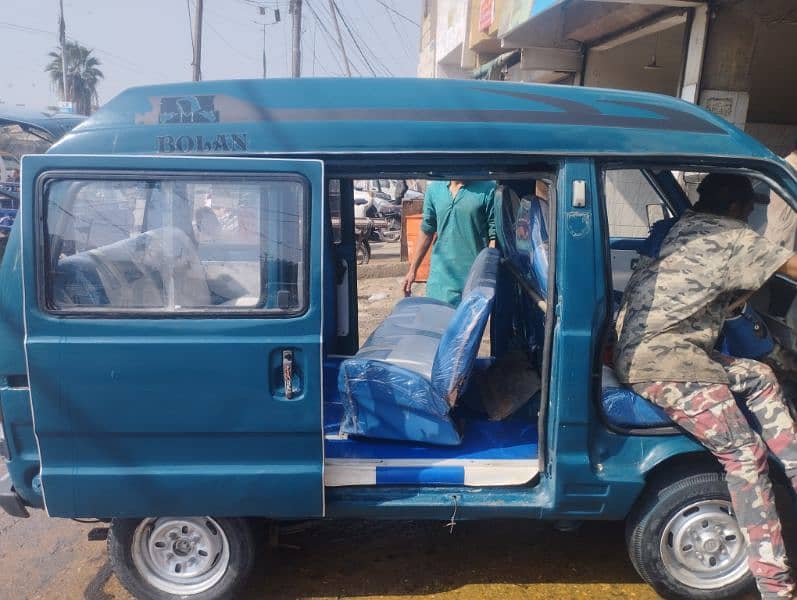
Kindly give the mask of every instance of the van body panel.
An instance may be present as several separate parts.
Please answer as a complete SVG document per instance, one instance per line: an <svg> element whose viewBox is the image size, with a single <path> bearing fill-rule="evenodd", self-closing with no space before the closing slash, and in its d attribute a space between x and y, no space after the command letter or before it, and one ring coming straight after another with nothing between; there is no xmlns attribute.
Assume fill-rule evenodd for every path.
<svg viewBox="0 0 797 600"><path fill-rule="evenodd" d="M21 222L28 244L24 244L26 347L35 430L41 452L41 476L48 512L54 516L139 516L159 514L259 515L277 517L321 516L323 512L321 413L322 295L322 165L316 161L282 161L261 159L181 158L164 162L161 157L86 157L46 155L25 157L23 164L24 205ZM196 174L226 181L238 176L291 175L306 181L307 213L301 217L306 227L307 285L306 310L300 314L275 317L256 312L230 315L212 307L202 314L54 314L41 298L44 252L42 203L48 179L93 177L104 170L143 180L155 173L178 176ZM291 397L282 389L282 352L291 351L296 394ZM269 265L269 285L277 284ZM262 202L277 202L264 195Z"/></svg>
<svg viewBox="0 0 797 600"><path fill-rule="evenodd" d="M133 88L121 93L50 149L55 153L267 154L386 154L419 152L464 153L536 153L582 155L632 154L645 155L697 155L775 157L771 152L722 119L684 101L656 94L563 86L437 79L342 79L305 78L244 81L209 81Z"/></svg>
<svg viewBox="0 0 797 600"><path fill-rule="evenodd" d="M46 507L53 516L95 517L211 514L299 518L325 515L338 517L443 518L515 517L557 519L624 519L644 488L646 475L659 464L702 449L685 435L612 431L599 411L601 352L610 322L609 246L599 175L605 162L646 166L675 163L757 170L773 178L791 197L797 197L797 179L781 160L735 127L693 105L663 96L633 92L508 83L442 80L342 80L304 79L184 83L133 88L119 95L57 143L47 155L23 159L21 218L15 223L0 269L0 377L7 378L0 390L6 439L15 431L9 467L15 487L27 504ZM348 186L354 173L418 173L441 178L458 171L492 176L504 158L512 173L535 161L558 164L549 300L552 323L547 410L540 426L540 475L527 485L492 488L385 486L323 488L323 385L323 359L327 353L349 354L357 350L357 328L340 334L333 326L334 303L347 296L352 327L357 318L354 247L347 239L333 252L323 185L337 176ZM218 176L297 174L309 183L307 267L309 282L306 311L281 319L258 316L57 314L42 304L40 294L42 250L40 176L200 174ZM303 376L302 398L291 403L275 397L275 355L291 349ZM340 213L342 232L352 233L351 189L345 188ZM345 260L348 295L335 293L333 280L342 275ZM575 182L584 182L584 203L574 201ZM30 389L9 384L29 378ZM435 168L421 171L426 159Z"/></svg>

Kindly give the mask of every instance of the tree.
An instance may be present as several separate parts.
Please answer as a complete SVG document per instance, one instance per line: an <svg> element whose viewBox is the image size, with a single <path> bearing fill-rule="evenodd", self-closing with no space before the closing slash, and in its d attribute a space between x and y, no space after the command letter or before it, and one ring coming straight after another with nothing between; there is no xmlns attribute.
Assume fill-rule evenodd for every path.
<svg viewBox="0 0 797 600"><path fill-rule="evenodd" d="M45 67L45 71L49 74L53 85L65 101L72 101L76 113L88 115L98 102L97 84L105 76L99 68L101 61L92 55L92 50L85 47L76 42L67 42L64 49L66 56L66 83L67 89L65 94L62 73L62 55L60 51L50 52L51 62Z"/></svg>

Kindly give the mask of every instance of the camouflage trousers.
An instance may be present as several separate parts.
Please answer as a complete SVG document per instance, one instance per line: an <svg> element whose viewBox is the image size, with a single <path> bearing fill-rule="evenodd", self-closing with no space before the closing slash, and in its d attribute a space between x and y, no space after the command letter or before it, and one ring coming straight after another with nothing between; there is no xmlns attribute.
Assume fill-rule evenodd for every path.
<svg viewBox="0 0 797 600"><path fill-rule="evenodd" d="M790 572L783 539L781 523L775 508L774 495L768 471L767 448L782 464L797 493L797 427L785 404L780 387L771 368L760 362L716 354L711 357L723 365L729 379L729 385L685 382L657 382L632 384L634 391L664 409L674 421L711 451L723 466L736 517L748 545L749 564L763 598L793 598L797 588ZM757 423L760 434L755 431L737 403L734 394L745 402Z"/></svg>

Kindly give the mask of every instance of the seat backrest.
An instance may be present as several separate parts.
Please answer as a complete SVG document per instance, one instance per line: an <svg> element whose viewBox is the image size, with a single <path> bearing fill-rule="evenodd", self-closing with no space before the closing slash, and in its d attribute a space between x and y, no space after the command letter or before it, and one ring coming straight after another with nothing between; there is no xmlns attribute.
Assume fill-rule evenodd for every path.
<svg viewBox="0 0 797 600"><path fill-rule="evenodd" d="M549 240L547 223L548 207L547 201L536 196L531 197L524 197L520 202L516 230L516 242L519 253L524 254L523 261L529 267L538 291L542 297L547 297L548 285L549 247L548 240Z"/></svg>
<svg viewBox="0 0 797 600"><path fill-rule="evenodd" d="M494 195L494 205L496 228L496 235L499 247L504 257L512 260L517 254L517 246L515 238L516 234L516 227L515 222L520 200L516 193L511 188L501 185L496 188Z"/></svg>
<svg viewBox="0 0 797 600"><path fill-rule="evenodd" d="M56 287L62 286L63 290L55 290L57 298L62 298L71 303L133 308L168 306L171 293L175 305L183 307L210 306L211 298L204 270L193 243L183 231L177 228L167 227L144 232L136 236L72 256L59 261Z"/></svg>
<svg viewBox="0 0 797 600"><path fill-rule="evenodd" d="M481 341L494 301L497 275L500 262L500 252L493 248L486 248L478 255L471 268L461 301L440 340L434 359L431 376L431 383L434 392L446 400L449 406L454 406L466 386L476 360Z"/></svg>

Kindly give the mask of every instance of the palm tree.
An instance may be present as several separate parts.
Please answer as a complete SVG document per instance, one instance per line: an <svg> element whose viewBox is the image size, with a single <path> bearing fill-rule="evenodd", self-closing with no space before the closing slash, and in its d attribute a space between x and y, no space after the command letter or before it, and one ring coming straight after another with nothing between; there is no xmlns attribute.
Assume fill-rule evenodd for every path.
<svg viewBox="0 0 797 600"><path fill-rule="evenodd" d="M65 94L62 70L62 55L60 51L50 52L51 62L44 68L49 74L52 82L62 98L73 103L75 110L78 114L90 114L92 107L98 104L97 84L105 76L99 68L101 63L96 57L92 56L92 50L85 47L76 42L66 42L64 50L66 55L66 83L67 89Z"/></svg>

